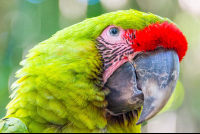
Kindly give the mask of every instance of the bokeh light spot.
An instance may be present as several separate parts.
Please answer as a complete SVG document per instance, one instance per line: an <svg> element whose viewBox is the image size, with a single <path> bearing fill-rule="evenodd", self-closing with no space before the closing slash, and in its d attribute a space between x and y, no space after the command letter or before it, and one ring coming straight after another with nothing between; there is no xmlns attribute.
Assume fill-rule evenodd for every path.
<svg viewBox="0 0 200 134"><path fill-rule="evenodd" d="M92 5L96 4L100 2L100 0L77 0L84 4Z"/></svg>
<svg viewBox="0 0 200 134"><path fill-rule="evenodd" d="M117 10L118 10L122 7L127 5L128 1L129 0L101 0L101 2L106 9L107 7L107 9L112 11Z"/></svg>
<svg viewBox="0 0 200 134"><path fill-rule="evenodd" d="M184 10L187 11L188 11L199 16L200 16L200 0L178 0L179 2L180 7Z"/></svg>
<svg viewBox="0 0 200 134"><path fill-rule="evenodd" d="M87 4L85 4L81 3L76 0L59 0L59 5L61 14L65 17L69 19L77 19L84 16L86 13L87 8Z"/></svg>
<svg viewBox="0 0 200 134"><path fill-rule="evenodd" d="M32 3L37 4L44 2L46 0L27 0Z"/></svg>

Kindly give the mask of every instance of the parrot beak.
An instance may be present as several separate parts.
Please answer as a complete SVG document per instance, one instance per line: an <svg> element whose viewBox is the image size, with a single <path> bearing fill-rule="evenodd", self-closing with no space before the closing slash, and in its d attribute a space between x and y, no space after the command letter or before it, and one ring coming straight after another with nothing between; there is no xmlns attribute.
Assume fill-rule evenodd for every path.
<svg viewBox="0 0 200 134"><path fill-rule="evenodd" d="M115 71L108 80L104 87L110 88L110 94L106 96L106 100L108 101L108 105L107 110L111 115L117 115L132 111L137 109L143 106L143 109L140 117L137 123L137 125L152 118L163 108L170 98L173 92L177 82L179 74L179 59L177 53L173 50L166 50L161 48L155 50L151 52L144 52L138 55L133 59L132 63L128 62L124 64Z"/></svg>

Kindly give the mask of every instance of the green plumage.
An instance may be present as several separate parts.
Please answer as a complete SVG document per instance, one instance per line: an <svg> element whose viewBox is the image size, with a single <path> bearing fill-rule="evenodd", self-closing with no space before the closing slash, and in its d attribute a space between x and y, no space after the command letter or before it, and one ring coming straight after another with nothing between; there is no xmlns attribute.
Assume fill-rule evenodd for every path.
<svg viewBox="0 0 200 134"><path fill-rule="evenodd" d="M9 118L12 117L20 119L26 126L29 132L140 132L140 125L136 126L135 123L138 120L134 118L132 122L125 122L121 124L111 121L105 117L105 107L108 106L104 96L110 92L102 89L102 74L103 72L101 55L96 47L96 39L107 26L112 25L120 26L125 29L142 29L150 24L158 22L169 21L169 20L149 13L149 14L133 10L108 13L95 18L87 19L84 21L57 32L54 36L31 49L25 60L20 63L24 67L18 71L16 77L19 78L13 85L14 92L11 96L12 100L7 107L8 110L5 118ZM0 124L1 127L2 122Z"/></svg>

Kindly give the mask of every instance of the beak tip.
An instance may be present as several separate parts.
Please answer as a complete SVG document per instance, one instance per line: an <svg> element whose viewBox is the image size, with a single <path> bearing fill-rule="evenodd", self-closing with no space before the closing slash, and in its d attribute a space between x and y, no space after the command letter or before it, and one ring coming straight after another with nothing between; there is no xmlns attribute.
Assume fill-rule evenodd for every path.
<svg viewBox="0 0 200 134"><path fill-rule="evenodd" d="M140 118L136 123L136 125L140 125L142 123L146 121L147 120L143 119Z"/></svg>
<svg viewBox="0 0 200 134"><path fill-rule="evenodd" d="M137 125L138 125L150 119L157 114L155 113L154 109L155 108L147 103L144 103L144 106L141 114L139 119L136 124ZM149 102L151 102L150 100Z"/></svg>

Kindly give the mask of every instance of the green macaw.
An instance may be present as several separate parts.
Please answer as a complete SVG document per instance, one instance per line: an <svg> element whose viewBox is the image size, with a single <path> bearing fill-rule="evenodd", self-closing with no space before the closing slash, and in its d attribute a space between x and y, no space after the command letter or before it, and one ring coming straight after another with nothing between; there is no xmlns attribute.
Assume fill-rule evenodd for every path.
<svg viewBox="0 0 200 134"><path fill-rule="evenodd" d="M142 122L146 121L155 116L165 105L169 99L176 85L179 74L179 63L185 55L187 50L187 41L185 37L179 29L177 25L170 20L150 13L145 13L134 10L127 10L103 14L103 15L85 20L77 24L73 25L58 32L50 38L40 43L30 50L27 58L20 63L23 67L18 71L16 77L19 79L10 87L14 90L11 96L12 99L7 106L7 114L0 122L0 132L29 132L33 133L40 132L129 132L140 132Z"/></svg>

